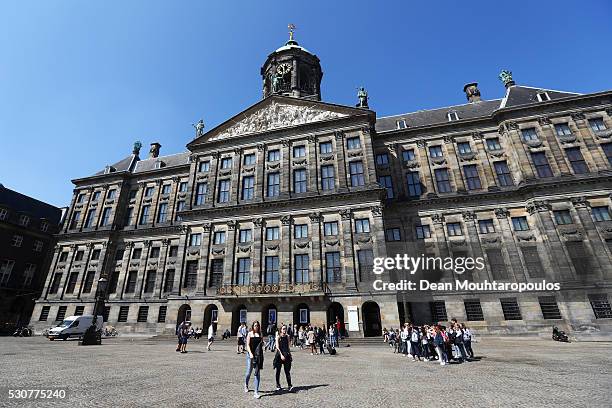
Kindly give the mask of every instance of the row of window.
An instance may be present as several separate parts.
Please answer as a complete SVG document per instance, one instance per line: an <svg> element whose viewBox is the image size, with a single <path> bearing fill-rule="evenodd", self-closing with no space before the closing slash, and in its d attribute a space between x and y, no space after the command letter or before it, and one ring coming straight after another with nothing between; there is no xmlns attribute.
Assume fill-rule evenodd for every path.
<svg viewBox="0 0 612 408"><path fill-rule="evenodd" d="M11 246L17 248L22 247L23 243L23 236L18 234L14 234L11 240ZM44 245L43 241L38 240L34 240L32 247L33 252L42 252Z"/></svg>
<svg viewBox="0 0 612 408"><path fill-rule="evenodd" d="M148 322L149 306L145 305L143 306L139 306L137 318L137 322ZM130 306L120 306L118 315L117 322L127 322L129 313ZM162 323L166 322L167 306L159 306L158 313L157 322ZM55 322L62 322L66 316L67 306L60 306L56 315ZM50 306L43 306L38 321L47 321L50 310ZM105 306L103 313L103 322L108 322L111 309L111 306ZM84 306L75 306L74 316L81 316L84 312Z"/></svg>
<svg viewBox="0 0 612 408"><path fill-rule="evenodd" d="M591 207L593 219L595 222L612 221L612 215L608 206L599 206L597 207ZM565 225L575 223L569 210L554 210L553 215L557 225ZM517 217L511 217L512 226L514 231L526 231L530 229L526 216L519 216ZM478 221L478 227L480 234L487 234L496 232L493 219L483 219ZM459 236L463 235L462 226L460 222L449 222L445 224L449 236ZM415 235L417 239L431 238L431 230L429 225L417 225L415 228ZM389 228L385 230L386 241L401 241L401 235L400 228Z"/></svg>
<svg viewBox="0 0 612 408"><path fill-rule="evenodd" d="M18 223L20 226L27 227L30 225L31 219L28 215L20 214L19 216ZM9 219L9 210L5 208L0 208L0 221L4 221ZM39 227L42 232L47 232L50 224L46 221L42 220Z"/></svg>
<svg viewBox="0 0 612 408"><path fill-rule="evenodd" d="M15 262L14 260L5 259L0 262L0 286L7 286L14 268ZM23 278L21 284L22 287L29 287L32 283L33 278L36 270L36 265L34 264L26 263L23 272L22 276Z"/></svg>

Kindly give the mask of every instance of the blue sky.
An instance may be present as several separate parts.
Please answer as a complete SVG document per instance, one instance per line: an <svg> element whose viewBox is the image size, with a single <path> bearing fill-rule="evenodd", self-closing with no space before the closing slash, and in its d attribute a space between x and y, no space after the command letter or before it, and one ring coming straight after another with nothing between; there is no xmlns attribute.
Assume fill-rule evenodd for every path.
<svg viewBox="0 0 612 408"><path fill-rule="evenodd" d="M155 140L162 144L162 155L183 151L193 135L191 124L203 117L209 129L261 99L261 79L258 72L267 55L287 40L287 23L295 23L297 41L320 57L324 73L322 89L324 101L354 105L357 86L364 85L369 91L371 108L381 116L464 103L463 84L477 80L484 99L503 97L503 86L496 77L501 69L511 69L518 84L588 93L612 88L610 41L612 37L612 3L605 1L471 2L347 1L270 2L262 1L26 1L0 2L0 184L58 206L68 205L73 187L69 180L91 174L129 154L134 140L141 140L145 147Z"/></svg>

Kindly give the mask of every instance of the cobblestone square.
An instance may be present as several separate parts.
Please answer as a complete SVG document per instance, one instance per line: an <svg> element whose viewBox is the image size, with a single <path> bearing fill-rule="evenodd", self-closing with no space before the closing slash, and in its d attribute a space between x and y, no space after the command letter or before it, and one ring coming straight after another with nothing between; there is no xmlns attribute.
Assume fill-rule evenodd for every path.
<svg viewBox="0 0 612 408"><path fill-rule="evenodd" d="M265 367L262 373L262 400L254 401L252 392L246 395L242 388L246 357L236 354L234 339L215 342L212 351L206 351L206 340L190 341L188 354L175 353L173 339L130 338L122 337L105 340L102 346L79 347L76 341L48 341L41 337L28 338L0 338L1 367L0 386L2 393L0 406L128 406L133 407L164 406L238 407L245 406L283 406L358 407L399 406L439 407L449 403L454 407L548 407L571 406L575 407L612 406L612 395L609 387L612 382L610 343L558 343L547 340L504 338L483 338L474 348L481 361L442 367L435 363L415 362L394 354L387 346L363 346L341 347L336 356L313 356L307 352L294 349L293 381L295 393L275 392L271 353L266 353ZM64 401L8 401L8 388L14 389L65 388L68 395Z"/></svg>

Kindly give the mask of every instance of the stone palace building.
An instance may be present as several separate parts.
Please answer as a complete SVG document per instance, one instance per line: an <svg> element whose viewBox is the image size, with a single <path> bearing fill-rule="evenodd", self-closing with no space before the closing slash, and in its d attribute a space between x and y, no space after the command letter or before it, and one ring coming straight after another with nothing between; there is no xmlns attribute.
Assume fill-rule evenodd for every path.
<svg viewBox="0 0 612 408"><path fill-rule="evenodd" d="M160 155L160 143L152 143L148 158L141 160L139 142L130 155L91 176L73 180L75 189L67 218L58 239L43 294L36 304L31 321L39 332L68 315L91 313L99 277L109 280L104 319L121 333L174 333L177 322L187 319L204 329L212 322L235 331L241 321L329 324L341 319L351 337L374 336L403 322L465 321L479 333L549 333L554 324L580 337L612 334L612 313L609 302L612 285L612 91L584 94L517 85L508 70L499 75L506 89L501 99L483 100L476 83L465 85L466 104L379 118L368 106L367 93L361 88L357 107L321 102L322 71L319 59L292 39L269 55L261 70L264 99L205 133L202 122L196 124L196 135L182 154ZM462 276L443 270L440 280L468 279L475 282L561 282L561 291L477 291L394 292L373 290L373 258L404 253L448 257L484 257L485 269ZM385 281L409 278L394 270L380 276Z"/></svg>

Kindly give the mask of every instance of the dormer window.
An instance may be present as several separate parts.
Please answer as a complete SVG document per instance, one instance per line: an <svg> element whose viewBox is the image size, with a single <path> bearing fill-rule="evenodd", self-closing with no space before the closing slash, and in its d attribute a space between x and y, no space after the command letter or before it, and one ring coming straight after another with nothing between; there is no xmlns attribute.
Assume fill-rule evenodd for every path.
<svg viewBox="0 0 612 408"><path fill-rule="evenodd" d="M106 166L104 172L104 174L108 174L116 171L116 169L114 167L110 166Z"/></svg>
<svg viewBox="0 0 612 408"><path fill-rule="evenodd" d="M401 119L396 121L396 128L399 129L406 129L407 127L407 123L405 119Z"/></svg>
<svg viewBox="0 0 612 408"><path fill-rule="evenodd" d="M159 160L155 162L154 167L156 169L160 169L164 167L165 165L165 163L163 161Z"/></svg>
<svg viewBox="0 0 612 408"><path fill-rule="evenodd" d="M29 225L30 220L29 216L25 215L20 215L19 222L20 225L26 227Z"/></svg>
<svg viewBox="0 0 612 408"><path fill-rule="evenodd" d="M447 114L447 118L449 122L451 121L455 121L459 120L459 117L457 112L455 111L449 111Z"/></svg>
<svg viewBox="0 0 612 408"><path fill-rule="evenodd" d="M543 102L550 101L551 98L550 97L547 92L541 91L543 92L538 92L536 96L537 96L537 100L540 102Z"/></svg>

